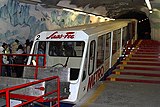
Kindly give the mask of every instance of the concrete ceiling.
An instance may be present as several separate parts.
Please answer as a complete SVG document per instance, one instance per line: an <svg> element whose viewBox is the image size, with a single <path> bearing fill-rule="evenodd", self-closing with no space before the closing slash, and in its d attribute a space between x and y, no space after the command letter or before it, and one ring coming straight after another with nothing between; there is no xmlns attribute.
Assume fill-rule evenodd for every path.
<svg viewBox="0 0 160 107"><path fill-rule="evenodd" d="M149 13L149 11L145 3L145 0L19 0L20 2L25 3L32 4L36 5L39 4L46 8L61 8L65 7L74 9L78 10L77 9L82 11L99 15L107 16L111 18L115 18L123 14L127 13L131 11L145 12L147 16ZM152 7L154 11L159 11L160 9L160 0L150 0L151 4Z"/></svg>

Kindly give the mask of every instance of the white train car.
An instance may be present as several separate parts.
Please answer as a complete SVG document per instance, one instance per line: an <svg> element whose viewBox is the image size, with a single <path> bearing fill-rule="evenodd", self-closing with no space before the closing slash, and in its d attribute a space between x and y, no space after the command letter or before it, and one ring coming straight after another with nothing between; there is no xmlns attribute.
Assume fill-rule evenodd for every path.
<svg viewBox="0 0 160 107"><path fill-rule="evenodd" d="M39 51L41 47L41 45L44 45L42 49L44 54L46 54L46 63L43 58L43 60L37 63L47 66L58 67L63 67L68 68L68 69L70 73L69 79L70 85L70 94L68 98L63 101L73 102L74 103L82 98L95 84L98 81L102 78L109 68L113 67L112 66L117 60L121 55L123 47L127 44L127 41L131 40L135 40L137 35L136 32L136 25L137 21L132 19L127 19L129 20L118 20L100 23L80 26L78 27L65 28L53 31L44 31L35 36L32 49L31 50L31 54L40 54ZM34 58L30 57L29 56L28 64L32 63Z"/></svg>

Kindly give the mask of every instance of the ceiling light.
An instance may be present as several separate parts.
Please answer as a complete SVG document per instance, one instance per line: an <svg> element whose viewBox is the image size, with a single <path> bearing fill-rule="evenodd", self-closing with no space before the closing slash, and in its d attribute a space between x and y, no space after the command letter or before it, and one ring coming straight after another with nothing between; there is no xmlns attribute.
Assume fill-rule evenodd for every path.
<svg viewBox="0 0 160 107"><path fill-rule="evenodd" d="M63 10L71 12L73 12L75 11L70 9L64 8L63 9Z"/></svg>
<svg viewBox="0 0 160 107"><path fill-rule="evenodd" d="M108 19L114 21L116 19Z"/></svg>
<svg viewBox="0 0 160 107"><path fill-rule="evenodd" d="M85 12L81 12L77 11L78 15L79 14L87 15L86 14Z"/></svg>
<svg viewBox="0 0 160 107"><path fill-rule="evenodd" d="M152 10L148 11L151 13L152 13Z"/></svg>
<svg viewBox="0 0 160 107"><path fill-rule="evenodd" d="M93 14L87 14L90 16L96 16Z"/></svg>
<svg viewBox="0 0 160 107"><path fill-rule="evenodd" d="M150 1L149 0L145 0L146 3L149 10L153 9L151 7Z"/></svg>

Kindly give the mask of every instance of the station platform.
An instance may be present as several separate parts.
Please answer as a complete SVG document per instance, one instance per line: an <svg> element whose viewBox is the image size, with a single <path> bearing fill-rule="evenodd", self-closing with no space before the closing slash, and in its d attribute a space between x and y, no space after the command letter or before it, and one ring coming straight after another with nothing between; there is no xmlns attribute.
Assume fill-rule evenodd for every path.
<svg viewBox="0 0 160 107"><path fill-rule="evenodd" d="M151 40L139 40L137 43L123 59L115 68L112 72L112 74L107 77L106 77L105 81L99 81L97 85L92 88L80 101L73 107L159 107L160 103L160 50L160 42Z"/></svg>
<svg viewBox="0 0 160 107"><path fill-rule="evenodd" d="M91 91L86 94L84 98L79 101L74 107L158 107L160 104L160 85L158 84L139 83L129 82L115 81L117 82L102 81L104 82L99 82Z"/></svg>

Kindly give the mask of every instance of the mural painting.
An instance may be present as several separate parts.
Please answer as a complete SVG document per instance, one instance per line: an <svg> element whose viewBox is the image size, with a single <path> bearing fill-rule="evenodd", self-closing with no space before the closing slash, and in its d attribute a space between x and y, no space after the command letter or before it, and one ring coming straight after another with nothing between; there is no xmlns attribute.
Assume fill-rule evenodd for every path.
<svg viewBox="0 0 160 107"><path fill-rule="evenodd" d="M90 16L86 16L81 14L77 14L59 9L49 8L45 8L39 5L33 5L29 4L21 3L17 0L1 0L0 5L0 45L2 45L4 41L5 42L9 44L13 42L14 42L15 39L18 39L22 45L25 41L27 39L33 40L34 36L42 31L47 30L53 30L59 28L67 27L69 26L73 26L90 23Z"/></svg>

